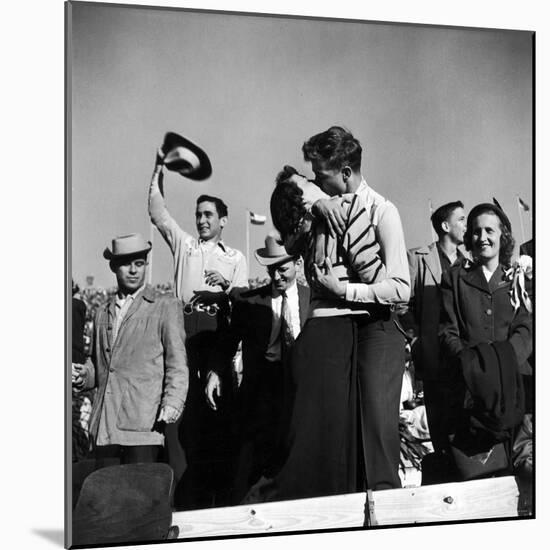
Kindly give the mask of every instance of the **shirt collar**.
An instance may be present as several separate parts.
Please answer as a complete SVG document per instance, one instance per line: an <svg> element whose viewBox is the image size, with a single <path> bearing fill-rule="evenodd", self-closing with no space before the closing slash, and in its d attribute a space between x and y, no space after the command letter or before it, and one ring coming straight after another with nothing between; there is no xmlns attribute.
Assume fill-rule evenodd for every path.
<svg viewBox="0 0 550 550"><path fill-rule="evenodd" d="M126 301L126 299L134 300L140 292L144 289L146 285L144 284L138 289L133 293L125 296L120 293L120 291L117 291L116 298L116 305L120 305Z"/></svg>
<svg viewBox="0 0 550 550"><path fill-rule="evenodd" d="M297 296L298 292L297 286L297 282L298 281L294 280L290 287L287 288L286 292L287 298L289 298ZM274 299L278 298L282 296L282 294L272 286L271 289L271 294Z"/></svg>
<svg viewBox="0 0 550 550"><path fill-rule="evenodd" d="M216 243L217 244L211 247L214 248L217 246L218 246L224 251L222 252L227 252L227 248L224 242L221 239ZM204 240L199 238L198 240L199 244L208 244L208 241L204 241Z"/></svg>
<svg viewBox="0 0 550 550"><path fill-rule="evenodd" d="M457 246L456 251L456 258L454 262L452 262L440 245L439 241L436 241L436 246L440 256L448 261L450 265L455 265L457 262L462 260L464 256L463 255L461 251Z"/></svg>
<svg viewBox="0 0 550 550"><path fill-rule="evenodd" d="M360 183L355 193L356 194L358 194L363 191L369 189L368 185L363 175Z"/></svg>

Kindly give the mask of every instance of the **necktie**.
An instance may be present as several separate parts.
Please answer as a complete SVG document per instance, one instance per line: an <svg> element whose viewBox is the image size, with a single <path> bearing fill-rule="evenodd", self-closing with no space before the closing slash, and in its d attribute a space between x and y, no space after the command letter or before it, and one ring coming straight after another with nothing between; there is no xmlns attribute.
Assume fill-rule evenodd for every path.
<svg viewBox="0 0 550 550"><path fill-rule="evenodd" d="M283 350L290 348L295 340L292 327L292 321L290 307L288 302L288 298L286 292L282 292L282 297L281 320L281 345Z"/></svg>

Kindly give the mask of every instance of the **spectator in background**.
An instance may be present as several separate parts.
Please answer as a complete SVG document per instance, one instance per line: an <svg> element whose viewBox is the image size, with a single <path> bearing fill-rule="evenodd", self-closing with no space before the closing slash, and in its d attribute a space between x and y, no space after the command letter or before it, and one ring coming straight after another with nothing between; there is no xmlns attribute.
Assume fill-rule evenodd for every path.
<svg viewBox="0 0 550 550"><path fill-rule="evenodd" d="M409 312L404 319L410 320L415 338L411 351L416 375L423 380L424 399L430 434L436 455L436 461L432 460L434 467L434 478L439 482L451 481L452 463L447 456L449 452L449 435L455 432L457 418L462 408L460 397L462 392L457 392L457 384L460 388L460 379L456 370L445 364L441 356L438 336L441 304L440 278L454 266L461 264L464 258L458 247L463 243L466 226L466 218L463 202L457 201L442 205L432 213L431 222L439 239L427 246L409 250L408 255L411 280L411 297L409 305Z"/></svg>
<svg viewBox="0 0 550 550"><path fill-rule="evenodd" d="M88 434L88 417L84 422L82 416L82 409L90 404L89 396L84 395L80 392L73 392L72 401L72 461L75 462L83 459L87 457L90 450L90 442ZM85 351L85 345L84 336L87 310L85 302L79 298L79 287L72 279L72 364L81 366L85 364L87 357ZM73 381L78 376L78 372L75 367L72 367L72 377Z"/></svg>
<svg viewBox="0 0 550 550"><path fill-rule="evenodd" d="M188 379L182 312L178 300L169 296L161 296L145 283L147 256L152 246L140 234L133 234L113 239L112 249L106 248L104 255L117 279L118 291L115 297L98 309L94 325L94 338L92 360L83 365L74 365L77 374L72 385L78 389L98 388L90 422L90 432L96 445L97 460L116 458L122 463L159 462L164 441L164 428L178 419L183 409L187 393Z"/></svg>
<svg viewBox="0 0 550 550"><path fill-rule="evenodd" d="M79 287L72 279L72 363L84 364L86 360L84 340L84 333L86 318L86 304L79 297Z"/></svg>

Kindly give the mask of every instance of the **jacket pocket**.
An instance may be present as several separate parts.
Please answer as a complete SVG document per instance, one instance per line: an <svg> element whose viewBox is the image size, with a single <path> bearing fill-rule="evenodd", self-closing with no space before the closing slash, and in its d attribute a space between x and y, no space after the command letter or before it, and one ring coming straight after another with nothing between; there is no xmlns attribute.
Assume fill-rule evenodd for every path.
<svg viewBox="0 0 550 550"><path fill-rule="evenodd" d="M128 431L147 432L152 431L154 426L161 399L161 384L157 384L156 381L134 381L130 380L123 394L117 419L117 429Z"/></svg>

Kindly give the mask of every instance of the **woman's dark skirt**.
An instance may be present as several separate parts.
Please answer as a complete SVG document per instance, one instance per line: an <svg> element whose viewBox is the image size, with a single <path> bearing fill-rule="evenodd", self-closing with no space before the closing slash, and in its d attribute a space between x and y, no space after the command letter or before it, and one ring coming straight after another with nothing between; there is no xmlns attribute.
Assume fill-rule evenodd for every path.
<svg viewBox="0 0 550 550"><path fill-rule="evenodd" d="M356 324L351 316L309 318L304 326L293 348L290 365L294 391L294 400L286 445L286 461L270 486L264 494L265 500L282 500L315 497L354 492L358 490L358 465L357 384L355 360Z"/></svg>

